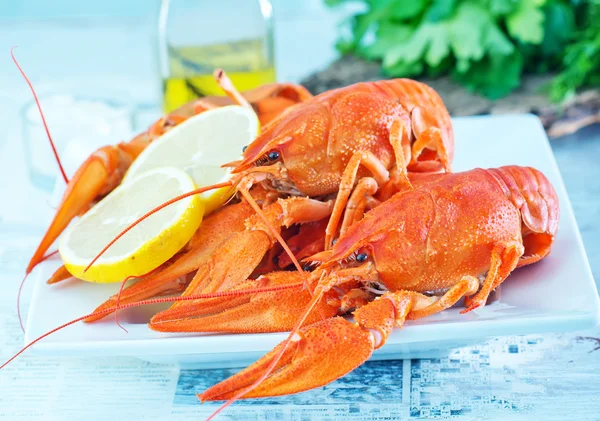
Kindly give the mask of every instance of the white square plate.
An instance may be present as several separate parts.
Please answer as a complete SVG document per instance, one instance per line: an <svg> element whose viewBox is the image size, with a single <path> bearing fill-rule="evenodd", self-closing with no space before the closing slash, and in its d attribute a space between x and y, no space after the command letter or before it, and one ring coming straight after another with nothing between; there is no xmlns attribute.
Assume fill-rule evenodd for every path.
<svg viewBox="0 0 600 421"><path fill-rule="evenodd" d="M556 188L561 208L560 228L550 256L541 262L515 271L496 294L489 305L461 316L457 307L425 319L407 322L405 327L392 333L386 345L374 355L374 359L382 359L430 356L447 349L494 336L576 330L594 327L599 321L599 298L569 200L542 125L536 117L528 115L455 118L456 148L454 170L459 171L480 167L494 167L511 164L532 166L542 171ZM128 334L114 324L114 316L93 324L78 323L54 334L32 347L39 354L81 356L133 356L152 361L170 362L217 367L244 365L262 355L286 337L286 333L262 334L166 334L154 332L147 327L146 322L156 309L145 307L120 312L120 320L128 329ZM96 306L118 291L119 284L101 285L70 280L49 287L45 282L60 262L56 259L40 265L36 273L36 285L27 323L26 342L63 323L91 312Z"/></svg>

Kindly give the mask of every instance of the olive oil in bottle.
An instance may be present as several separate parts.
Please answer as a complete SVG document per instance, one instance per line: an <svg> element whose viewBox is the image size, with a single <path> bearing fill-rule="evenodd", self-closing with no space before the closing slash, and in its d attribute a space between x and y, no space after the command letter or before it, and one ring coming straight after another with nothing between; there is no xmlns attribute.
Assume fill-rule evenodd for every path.
<svg viewBox="0 0 600 421"><path fill-rule="evenodd" d="M273 63L273 54L270 3L265 0L223 0L218 2L197 0L163 0L159 26L161 69L163 81L163 106L166 113L194 99L210 95L225 95L214 80L213 70L223 67L238 90L242 91L275 81L275 71Z"/></svg>

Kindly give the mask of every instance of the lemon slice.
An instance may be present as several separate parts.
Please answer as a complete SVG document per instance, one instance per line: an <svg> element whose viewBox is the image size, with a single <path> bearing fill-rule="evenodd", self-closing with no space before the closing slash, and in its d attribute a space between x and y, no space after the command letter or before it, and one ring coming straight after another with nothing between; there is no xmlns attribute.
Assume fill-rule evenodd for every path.
<svg viewBox="0 0 600 421"><path fill-rule="evenodd" d="M150 169L165 166L175 167L185 171L194 181L199 188L229 180L230 168L221 168L221 165L241 158L242 148L254 140L260 129L260 124L255 112L245 107L232 105L210 110L192 117L171 129L150 144L134 161L126 174L123 182L129 182ZM229 187L203 193L199 196L204 203L206 214L210 213L227 200L232 191Z"/></svg>
<svg viewBox="0 0 600 421"><path fill-rule="evenodd" d="M204 205L196 195L176 202L147 218L124 235L116 242L84 273L85 268L92 260L114 237L144 214L166 201L196 188L195 183L186 173L176 168L162 167L144 173L130 182L119 186L65 231L59 243L59 252L68 271L77 278L92 282L104 283L121 281L130 276L145 274L156 268L169 259L189 241L202 221Z"/></svg>

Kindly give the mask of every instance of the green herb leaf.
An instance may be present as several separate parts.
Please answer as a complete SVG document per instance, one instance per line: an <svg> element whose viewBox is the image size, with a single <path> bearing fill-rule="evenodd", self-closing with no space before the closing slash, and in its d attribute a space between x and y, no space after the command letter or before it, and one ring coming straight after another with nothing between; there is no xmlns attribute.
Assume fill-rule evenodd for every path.
<svg viewBox="0 0 600 421"><path fill-rule="evenodd" d="M543 8L545 13L544 30L544 38L541 45L541 51L543 56L549 57L557 55L561 55L564 50L565 43L572 37L575 29L575 23L573 10L563 3L556 1L552 1Z"/></svg>
<svg viewBox="0 0 600 421"><path fill-rule="evenodd" d="M419 16L424 10L428 4L427 0L396 0L391 6L389 12L389 18L396 20L404 20L414 18Z"/></svg>
<svg viewBox="0 0 600 421"><path fill-rule="evenodd" d="M515 48L514 46L506 36L495 23L491 22L486 26L486 28L484 40L485 46L489 54L494 55L502 55L506 56L510 55L514 52Z"/></svg>
<svg viewBox="0 0 600 421"><path fill-rule="evenodd" d="M424 18L428 21L433 22L438 22L446 19L450 17L454 10L456 4L456 0L433 0L432 4L427 11Z"/></svg>
<svg viewBox="0 0 600 421"><path fill-rule="evenodd" d="M371 59L381 59L393 48L399 44L406 42L411 36L415 30L413 26L398 23L394 23L390 21L384 21L379 24L379 26L376 32L376 38L374 42L359 49L359 53L366 58Z"/></svg>
<svg viewBox="0 0 600 421"><path fill-rule="evenodd" d="M448 32L451 42L452 50L457 59L464 60L479 61L484 55L485 51L483 43L484 35L486 31L486 24L490 22L489 13L481 7L473 3L465 2L460 5L454 17L449 23Z"/></svg>
<svg viewBox="0 0 600 421"><path fill-rule="evenodd" d="M480 62L473 64L467 72L462 73L454 72L453 77L463 84L469 89L473 91L479 92L491 99L497 99L505 96L520 85L520 77L522 69L522 58L516 50L512 55L508 56L496 55L490 56Z"/></svg>
<svg viewBox="0 0 600 421"><path fill-rule="evenodd" d="M446 31L440 25L430 24L424 24L419 27L407 41L400 43L388 51L383 60L383 66L389 68L396 66L400 63L411 63L419 61L423 57L428 46L432 38L446 36Z"/></svg>
<svg viewBox="0 0 600 421"><path fill-rule="evenodd" d="M445 35L446 29L442 27L439 27L432 31L430 38L429 47L425 55L425 60L427 64L431 67L435 67L439 66L442 61L449 55L450 51L450 46L447 38Z"/></svg>
<svg viewBox="0 0 600 421"><path fill-rule="evenodd" d="M496 17L497 16L507 15L515 11L519 4L519 0L489 0L489 9L491 14Z"/></svg>
<svg viewBox="0 0 600 421"><path fill-rule="evenodd" d="M540 9L541 3L543 4L544 0L521 0L518 9L507 17L506 22L509 33L514 37L525 43L541 44L544 34L544 14Z"/></svg>
<svg viewBox="0 0 600 421"><path fill-rule="evenodd" d="M324 0L329 7L347 3L363 3L364 9L347 21L337 46L342 53L355 53L369 60L381 60L383 72L390 76L413 76L450 74L470 89L496 99L518 87L522 72L545 72L561 69L550 88L551 98L559 100L571 95L581 86L600 84L600 0Z"/></svg>

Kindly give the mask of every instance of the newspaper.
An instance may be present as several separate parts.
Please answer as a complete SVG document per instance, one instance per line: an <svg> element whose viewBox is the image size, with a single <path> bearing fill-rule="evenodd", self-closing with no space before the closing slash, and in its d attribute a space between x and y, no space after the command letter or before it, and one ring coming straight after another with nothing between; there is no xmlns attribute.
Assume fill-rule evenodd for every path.
<svg viewBox="0 0 600 421"><path fill-rule="evenodd" d="M478 345L453 350L441 358L431 359L368 362L343 378L327 386L307 392L280 398L240 401L226 409L220 419L243 420L314 420L329 419L362 420L448 419L475 420L487 419L544 420L600 420L600 339L600 330L577 334L503 337ZM239 369L192 369L169 365L152 364L131 358L47 358L25 354L0 372L0 420L115 420L197 420L206 418L219 407L219 403L200 403L195 395L234 373ZM5 230L0 238L0 346L0 359L4 361L23 345L23 336L18 323L14 299L28 254L38 237L32 234L13 235ZM24 307L25 311L31 284L25 288Z"/></svg>

